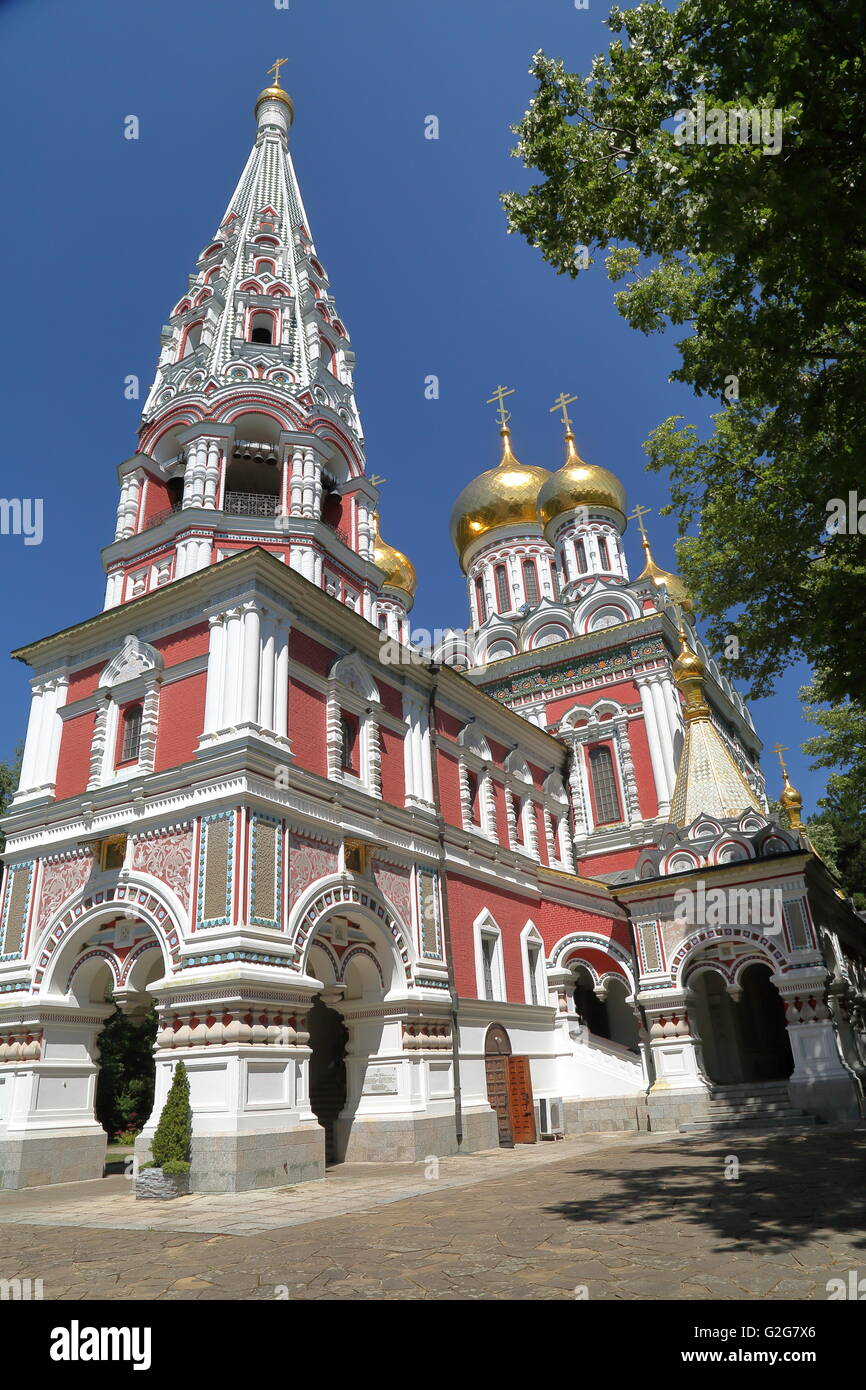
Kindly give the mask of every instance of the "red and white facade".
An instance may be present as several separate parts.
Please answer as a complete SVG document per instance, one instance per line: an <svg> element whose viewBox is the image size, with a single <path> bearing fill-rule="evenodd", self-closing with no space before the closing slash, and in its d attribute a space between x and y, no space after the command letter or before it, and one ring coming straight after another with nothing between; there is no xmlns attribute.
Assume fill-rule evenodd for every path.
<svg viewBox="0 0 866 1390"><path fill-rule="evenodd" d="M726 971L733 998L748 964L765 963L813 1046L791 1045L804 1104L846 1118L857 1114L865 975L857 923L801 836L767 817L755 733L743 704L704 652L711 717L747 788L734 818L709 805L690 828L669 822L685 728L675 673L677 630L653 585L629 579L621 529L603 513L546 535L491 535L469 576L472 603L505 554L521 603L474 617L441 666L407 649L411 581L378 537L376 484L367 476L349 340L312 241L288 150L289 104L271 88L257 102L257 141L226 213L169 319L135 454L121 466L117 532L104 554L108 588L102 613L15 653L32 671L33 702L19 789L7 819L0 944L0 1185L19 1186L101 1173L106 1138L92 1115L100 1030L115 1001L132 1015L157 1000L157 1104L140 1145L146 1148L178 1058L189 1068L194 1115L193 1188L217 1191L311 1179L323 1174L322 1008L345 1027L344 1089L331 1125L337 1156L407 1158L494 1146L507 1118L490 1104L490 1030L528 1065L533 1099L569 1127L617 1128L635 1123L636 1100L674 1121L673 1092L690 1114L708 1088L688 984L698 966ZM787 925L781 936L728 926L717 940L679 926L672 897L688 876L782 885ZM575 538L590 546L592 572L574 574Z"/></svg>

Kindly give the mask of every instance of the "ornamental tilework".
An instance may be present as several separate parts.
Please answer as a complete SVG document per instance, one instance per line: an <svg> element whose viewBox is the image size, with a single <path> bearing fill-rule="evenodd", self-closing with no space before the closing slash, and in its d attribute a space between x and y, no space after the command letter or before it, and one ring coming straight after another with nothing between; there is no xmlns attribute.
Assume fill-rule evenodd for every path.
<svg viewBox="0 0 866 1390"><path fill-rule="evenodd" d="M91 853L84 853L56 861L49 861L44 864L42 881L40 890L37 920L37 933L41 933L52 917L67 899L84 886L94 868L94 861Z"/></svg>
<svg viewBox="0 0 866 1390"><path fill-rule="evenodd" d="M309 886L318 880L336 874L339 863L339 858L336 846L323 842L311 840L297 834L291 834L290 839L289 861L290 897L292 904L302 895Z"/></svg>
<svg viewBox="0 0 866 1390"><path fill-rule="evenodd" d="M193 843L191 826L183 826L135 839L133 850L132 867L150 874L159 879L172 889L185 908L189 909Z"/></svg>

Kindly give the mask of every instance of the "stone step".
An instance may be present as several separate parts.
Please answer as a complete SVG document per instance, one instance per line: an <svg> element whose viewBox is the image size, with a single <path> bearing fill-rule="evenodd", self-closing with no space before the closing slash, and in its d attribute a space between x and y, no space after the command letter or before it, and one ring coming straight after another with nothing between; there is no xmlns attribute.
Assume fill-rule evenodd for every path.
<svg viewBox="0 0 866 1390"><path fill-rule="evenodd" d="M723 1098L729 1096L745 1095L750 1096L757 1096L788 1093L789 1087L787 1082L779 1082L777 1083L742 1083L711 1087L710 1094L715 1097Z"/></svg>
<svg viewBox="0 0 866 1390"><path fill-rule="evenodd" d="M710 1101L709 1106L712 1113L736 1113L740 1114L761 1113L776 1113L796 1109L790 1101L779 1098L778 1100L766 1102L728 1102Z"/></svg>
<svg viewBox="0 0 866 1390"><path fill-rule="evenodd" d="M767 1130L811 1127L817 1122L815 1116L804 1113L779 1116L764 1116L756 1115L745 1118L735 1118L727 1119L708 1117L682 1123L679 1127L680 1133L703 1133L726 1132L746 1129L751 1130Z"/></svg>

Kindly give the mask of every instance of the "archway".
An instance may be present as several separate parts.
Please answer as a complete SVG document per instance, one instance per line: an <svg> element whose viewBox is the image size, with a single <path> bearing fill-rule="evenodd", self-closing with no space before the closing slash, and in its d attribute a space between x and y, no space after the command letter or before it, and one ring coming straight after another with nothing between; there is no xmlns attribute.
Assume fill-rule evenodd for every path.
<svg viewBox="0 0 866 1390"><path fill-rule="evenodd" d="M718 1085L745 1084L787 1079L793 1070L793 1058L788 1037L782 1000L772 983L770 967L755 961L743 970L736 985L730 985L720 970L706 967L691 977L690 986L693 996L690 1012L694 1015L702 1048L704 1069L709 1080Z"/></svg>
<svg viewBox="0 0 866 1390"><path fill-rule="evenodd" d="M629 987L625 981L606 976L599 985L588 967L578 962L573 962L573 995L575 1010L591 1033L597 1038L615 1043L639 1055L639 1037L637 1023L631 1005L627 1002Z"/></svg>
<svg viewBox="0 0 866 1390"><path fill-rule="evenodd" d="M325 1131L327 1163L332 1164L366 1155L364 1139L355 1131L356 1120L395 1109L404 1093L402 1024L396 1010L386 1008L387 997L400 991L403 974L391 944L364 911L345 903L318 921L306 957L306 973L322 984L306 1018L310 1035L309 1094L310 1107Z"/></svg>

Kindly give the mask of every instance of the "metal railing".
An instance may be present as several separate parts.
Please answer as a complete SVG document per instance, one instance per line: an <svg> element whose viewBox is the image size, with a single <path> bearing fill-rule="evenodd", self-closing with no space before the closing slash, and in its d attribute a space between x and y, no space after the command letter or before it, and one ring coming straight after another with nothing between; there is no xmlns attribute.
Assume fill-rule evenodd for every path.
<svg viewBox="0 0 866 1390"><path fill-rule="evenodd" d="M181 510L183 504L179 501L167 508L155 514L146 520L142 528L145 531L157 526Z"/></svg>
<svg viewBox="0 0 866 1390"><path fill-rule="evenodd" d="M240 492L231 491L225 494L223 505L223 510L225 514L271 518L277 515L279 504L279 499L277 495Z"/></svg>

